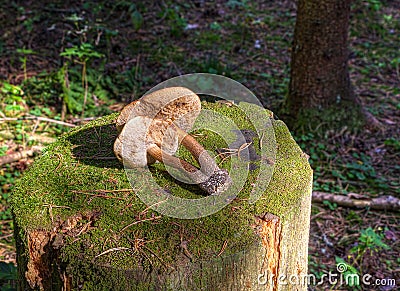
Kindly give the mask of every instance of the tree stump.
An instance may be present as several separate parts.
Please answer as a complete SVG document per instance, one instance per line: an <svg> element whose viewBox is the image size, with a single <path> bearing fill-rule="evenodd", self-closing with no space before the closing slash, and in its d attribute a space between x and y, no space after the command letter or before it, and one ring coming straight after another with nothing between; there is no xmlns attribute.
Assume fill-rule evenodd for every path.
<svg viewBox="0 0 400 291"><path fill-rule="evenodd" d="M146 205L136 194L141 191L147 191L146 182L139 173L129 183L125 169L114 156L112 148L117 134L115 126L116 114L104 117L73 130L48 147L17 184L13 196L13 207L17 248L19 283L20 290L258 290L306 290L307 258L312 182L312 171L304 154L293 139L284 123L273 119L270 111L262 110L267 118L271 120L276 139L276 161L266 161L259 158L259 146L263 138L249 134L254 139L246 145L253 156L241 162L250 164L248 173L243 173L245 184L224 208L210 215L193 219L174 218L165 215L153 205ZM170 176L162 164L158 163L149 167L149 171L161 188L174 196L195 199L205 196L198 187L178 182ZM240 130L247 133L254 129L239 106L253 108L244 103L237 106L220 103L203 103L203 107L233 119ZM208 130L197 130L196 139L212 152L232 146ZM257 180L267 164L273 167L273 176L261 197L250 203L249 198L255 186L263 182ZM230 156L219 157L222 166L232 164L234 159L241 161L239 149ZM182 150L181 157L188 158Z"/></svg>

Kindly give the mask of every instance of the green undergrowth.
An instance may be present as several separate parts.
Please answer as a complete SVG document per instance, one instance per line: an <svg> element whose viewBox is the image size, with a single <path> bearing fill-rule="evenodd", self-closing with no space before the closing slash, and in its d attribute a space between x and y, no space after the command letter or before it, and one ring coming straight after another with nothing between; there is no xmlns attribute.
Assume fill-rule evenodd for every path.
<svg viewBox="0 0 400 291"><path fill-rule="evenodd" d="M40 229L61 234L58 241L62 262L79 266L73 270L74 276L91 276L90 269L92 265L131 269L138 264L144 269L159 268L168 268L175 263L177 256L182 253L182 243L187 243L187 257L192 260L209 260L220 255L227 256L248 248L259 240L251 226L254 222L254 216L270 212L285 218L285 214L293 210L292 206L297 203L310 179L310 168L301 150L293 140L286 126L280 121L272 120L277 142L277 153L273 178L263 196L253 204L249 204L248 200L259 173L260 161L255 161L252 170L238 174L245 182L241 190L225 208L211 215L195 219L181 219L162 216L143 203L136 194L144 189L148 181L135 177L129 182L123 166L114 156L112 147L117 134L114 123L118 114L112 114L72 130L46 149L41 158L37 160L15 187L12 203L15 222L20 232L19 236L26 245L26 233ZM166 172L164 166L158 163L149 167L151 176L161 188L174 196L186 198L201 198L205 196L197 186L179 183ZM221 103L203 103L203 108L216 112L233 120L239 129L253 130L254 127L238 105L229 107ZM200 143L216 155L215 149L227 148L226 137L222 138L209 130L199 129L195 132ZM230 167L234 161L234 156L224 159L218 155L217 160L221 167ZM189 155L183 149L177 153L190 162ZM259 154L259 141L255 138L252 145ZM265 118L270 118L266 110ZM67 221L76 221L75 225Z"/></svg>
<svg viewBox="0 0 400 291"><path fill-rule="evenodd" d="M397 195L400 191L398 187L398 181L390 178L392 174L386 175L382 175L379 170L379 166L373 160L371 156L352 148L346 155L340 154L343 149L341 144L332 142L327 142L328 136L322 137L317 133L310 132L295 137L300 147L310 156L309 162L314 171L314 177L313 190L318 191L334 193L338 193L346 195L349 193L358 193L366 191L372 196L383 195ZM396 139L387 139L384 143L388 150L395 151ZM398 167L394 166L388 169L388 173L392 173L396 171ZM342 136L348 136L344 128L342 131Z"/></svg>
<svg viewBox="0 0 400 291"><path fill-rule="evenodd" d="M355 133L360 132L365 124L365 119L361 107L353 102L342 101L336 105L333 105L324 109L318 108L301 109L295 120L293 117L287 116L287 122L294 131L296 131L297 135L304 134L311 132L322 137L328 131L340 131L345 127ZM285 116L285 111L281 113ZM346 107L346 111L342 109ZM310 122L311 119L314 122Z"/></svg>

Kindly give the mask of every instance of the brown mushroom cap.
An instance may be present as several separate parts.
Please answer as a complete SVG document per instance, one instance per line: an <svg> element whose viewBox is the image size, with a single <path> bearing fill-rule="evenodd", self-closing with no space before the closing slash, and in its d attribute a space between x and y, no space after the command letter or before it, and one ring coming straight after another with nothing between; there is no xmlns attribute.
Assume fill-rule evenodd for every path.
<svg viewBox="0 0 400 291"><path fill-rule="evenodd" d="M126 105L121 111L116 121L116 127L119 133L120 132L121 132L128 119L131 112L137 104L137 103L141 101L138 100L136 100Z"/></svg>
<svg viewBox="0 0 400 291"><path fill-rule="evenodd" d="M146 116L152 119L157 119L166 121L170 123L174 122L179 127L184 131L188 131L191 129L196 118L199 114L201 110L201 103L199 98L195 93L188 89L183 87L168 87L148 94L124 107L116 122L116 126L119 132L120 132L128 120L136 117L137 116Z"/></svg>
<svg viewBox="0 0 400 291"><path fill-rule="evenodd" d="M117 129L121 132L128 121L138 116L145 116L154 121L150 128L152 137L165 152L172 155L177 151L179 141L176 136L171 130L167 131L168 126L173 123L180 128L186 131L190 130L201 110L201 103L199 98L195 93L188 89L183 87L171 87L156 91L144 96L140 99L128 104L122 111L116 122ZM150 164L155 160L149 159ZM119 147L118 143L115 148Z"/></svg>

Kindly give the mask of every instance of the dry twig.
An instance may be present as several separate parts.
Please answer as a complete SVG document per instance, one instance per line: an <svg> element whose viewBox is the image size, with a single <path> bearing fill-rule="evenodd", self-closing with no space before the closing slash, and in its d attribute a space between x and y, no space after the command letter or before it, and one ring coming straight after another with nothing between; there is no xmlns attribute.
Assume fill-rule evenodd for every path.
<svg viewBox="0 0 400 291"><path fill-rule="evenodd" d="M367 207L371 209L381 210L398 211L400 210L400 199L389 195L375 198L365 198L359 199L350 197L360 196L358 195L340 195L329 193L314 191L312 194L312 202L322 203L324 201L328 201L332 203L336 203L337 205L346 207L363 208Z"/></svg>
<svg viewBox="0 0 400 291"><path fill-rule="evenodd" d="M119 247L115 248L109 249L95 256L94 258L97 258L108 253L115 251L121 251L128 250L132 250L131 248L123 247Z"/></svg>
<svg viewBox="0 0 400 291"><path fill-rule="evenodd" d="M113 199L122 200L126 199L124 197L112 196L104 194L105 193L127 192L131 192L135 190L133 189L122 189L110 190L96 189L98 190L81 191L77 190L73 190L70 192L77 194L82 194L90 196L103 198L108 199ZM91 193L94 192L96 193Z"/></svg>
<svg viewBox="0 0 400 291"><path fill-rule="evenodd" d="M215 157L222 157L221 163L223 162L231 156L236 155L240 161L240 153L247 148L253 143L251 142L247 142L249 143L243 143L238 149L234 148L233 149L229 148L223 148L219 149L220 153Z"/></svg>
<svg viewBox="0 0 400 291"><path fill-rule="evenodd" d="M134 225L141 223L141 222L150 221L156 220L162 218L162 216L154 216L156 217L152 217L148 218L135 221L134 222L129 224L121 229L120 232L122 232L128 228Z"/></svg>
<svg viewBox="0 0 400 291"><path fill-rule="evenodd" d="M31 149L13 153L5 156L0 157L0 166L1 166L5 164L9 164L20 160L25 158L33 156L36 153L40 153L43 149L43 147L41 146L33 146Z"/></svg>
<svg viewBox="0 0 400 291"><path fill-rule="evenodd" d="M44 117L32 116L23 116L25 117L17 118L10 118L4 117L6 118L0 118L0 122L9 121L29 120L36 120L40 121L53 123L69 127L76 127L76 125L58 120L53 119Z"/></svg>

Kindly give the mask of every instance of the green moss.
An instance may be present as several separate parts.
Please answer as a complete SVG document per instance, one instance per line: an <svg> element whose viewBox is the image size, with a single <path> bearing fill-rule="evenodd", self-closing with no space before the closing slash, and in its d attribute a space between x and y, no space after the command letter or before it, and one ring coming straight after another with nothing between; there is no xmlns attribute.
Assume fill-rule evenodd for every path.
<svg viewBox="0 0 400 291"><path fill-rule="evenodd" d="M13 211L16 225L21 231L20 239L26 242L26 232L37 229L46 229L50 231L57 224L57 233L62 233L59 257L61 266L77 266L66 270L79 282L91 281L95 278L100 278L105 266L112 272L116 271L115 277L122 285L121 269L131 270L135 268L149 269L158 268L165 270L176 263L176 258L182 253L181 242L186 240L192 260L209 260L218 256L226 241L223 257L244 250L259 240L250 226L254 223L254 216L268 211L284 218L286 214L301 196L311 176L311 171L306 159L282 122L273 120L278 149L273 178L263 196L254 204L248 204L248 198L259 173L260 161L256 162L258 168L242 174L246 180L246 184L234 200L227 206L212 215L196 219L178 219L167 217L156 218L159 214L144 204L135 194L138 188L144 186L145 181L140 181L140 174L132 189L123 167L114 156L112 148L116 135L114 121L117 115L113 114L105 117L73 130L48 147L42 157L37 160L17 184L13 196ZM168 190L172 195L187 198L202 198L204 194L194 185L188 185L178 182L169 175L162 164L155 164L149 168L153 176L161 187ZM231 107L216 103L203 103L203 108L214 111L235 121L236 125L239 129L255 130L241 107L251 111L252 106ZM228 128L223 139L211 131L199 129L195 132L202 134L198 139L206 149L213 151L217 148L227 148L227 136L232 139L236 136ZM74 216L80 216L75 225L67 227L65 221ZM95 289L102 290L112 286L113 282L103 282ZM229 167L233 161L234 156L222 162L222 166ZM185 150L180 150L179 155L188 160L191 158ZM259 154L259 140L254 140L255 149ZM271 116L270 112L265 111L266 117Z"/></svg>

